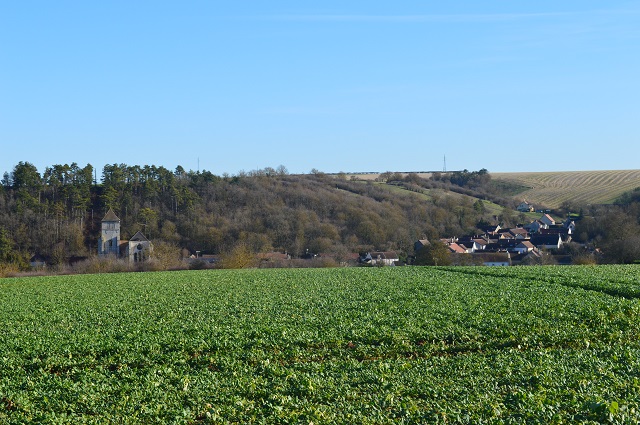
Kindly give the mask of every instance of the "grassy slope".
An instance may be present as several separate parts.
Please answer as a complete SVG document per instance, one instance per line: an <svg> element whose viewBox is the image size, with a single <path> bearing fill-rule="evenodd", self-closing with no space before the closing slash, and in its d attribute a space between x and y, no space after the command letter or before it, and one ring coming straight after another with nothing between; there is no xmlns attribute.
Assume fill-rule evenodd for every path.
<svg viewBox="0 0 640 425"><path fill-rule="evenodd" d="M453 198L459 202L466 202L475 203L479 198L474 197L450 191L446 191L441 189L424 189L423 193L414 192L398 186L392 185L388 185L385 183L375 183L380 187L393 193L394 193L406 196L416 196L426 201L429 201L436 197L440 198L447 197ZM488 214L495 215L499 215L502 211L503 207L490 201L484 200L485 207Z"/></svg>
<svg viewBox="0 0 640 425"><path fill-rule="evenodd" d="M202 271L54 277L0 280L0 408L1 423L365 423L598 423L610 417L616 423L636 423L640 418L640 344L636 331L640 325L639 266L602 267L422 268Z"/></svg>
<svg viewBox="0 0 640 425"><path fill-rule="evenodd" d="M525 199L534 204L543 205L550 208L556 208L566 201L581 204L602 204L611 203L623 193L640 186L640 170L610 170L607 171L542 172L498 173L491 173L492 179L509 182L529 188L513 196L520 200Z"/></svg>

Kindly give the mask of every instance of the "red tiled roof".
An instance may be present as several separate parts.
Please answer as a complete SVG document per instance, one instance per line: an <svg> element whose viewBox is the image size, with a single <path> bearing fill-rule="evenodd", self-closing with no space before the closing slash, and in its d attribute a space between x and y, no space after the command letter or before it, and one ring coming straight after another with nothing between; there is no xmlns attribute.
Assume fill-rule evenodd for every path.
<svg viewBox="0 0 640 425"><path fill-rule="evenodd" d="M448 246L451 251L455 253L466 253L466 249L462 247L456 243L452 243L448 245Z"/></svg>

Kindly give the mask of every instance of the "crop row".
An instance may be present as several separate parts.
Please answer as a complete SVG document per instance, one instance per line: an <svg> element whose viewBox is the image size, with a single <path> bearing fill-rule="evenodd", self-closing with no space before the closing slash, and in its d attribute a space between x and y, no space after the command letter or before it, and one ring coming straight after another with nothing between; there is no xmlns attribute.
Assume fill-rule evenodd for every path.
<svg viewBox="0 0 640 425"><path fill-rule="evenodd" d="M410 423L637 422L640 418L640 305L637 294L640 269L632 266L552 268L422 268L205 271L6 279L0 283L0 421L11 423L35 422L208 423Z"/></svg>
<svg viewBox="0 0 640 425"><path fill-rule="evenodd" d="M640 186L640 170L625 170L621 171L599 171L516 173L496 173L491 175L496 179L509 181L532 188L517 196L526 197L529 201L542 204L552 208L557 207L564 201L586 202L591 204L610 203L623 193Z"/></svg>

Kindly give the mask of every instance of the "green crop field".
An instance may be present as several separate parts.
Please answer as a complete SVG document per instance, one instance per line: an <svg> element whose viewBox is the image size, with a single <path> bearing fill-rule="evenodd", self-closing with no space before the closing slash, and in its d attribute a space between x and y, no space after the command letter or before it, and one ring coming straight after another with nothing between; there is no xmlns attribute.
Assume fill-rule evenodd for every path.
<svg viewBox="0 0 640 425"><path fill-rule="evenodd" d="M437 268L420 267L271 270L199 271L0 279L0 423L302 423L306 424L463 423L640 423L640 266L571 266L567 267Z"/></svg>
<svg viewBox="0 0 640 425"><path fill-rule="evenodd" d="M490 173L493 180L504 181L523 187L524 191L514 196L519 200L525 199L530 202L552 208L556 208L566 201L579 204L604 204L611 203L623 193L640 187L640 170L611 170L607 171L542 172L494 173Z"/></svg>

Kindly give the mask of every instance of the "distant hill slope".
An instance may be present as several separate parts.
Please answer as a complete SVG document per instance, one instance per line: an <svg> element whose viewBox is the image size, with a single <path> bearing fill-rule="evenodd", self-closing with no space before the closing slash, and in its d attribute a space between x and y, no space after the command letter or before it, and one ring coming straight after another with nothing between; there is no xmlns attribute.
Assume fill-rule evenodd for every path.
<svg viewBox="0 0 640 425"><path fill-rule="evenodd" d="M481 198L454 192L449 190L437 189L424 189L420 192L416 192L410 191L405 188L393 185L389 185L384 183L376 183L377 186L383 190L400 195L417 197L421 199L433 202L434 199L442 200L446 198L450 199L459 204L472 204ZM499 215L502 211L503 207L488 200L483 199L485 209L488 214L493 215ZM366 177L364 180L367 181Z"/></svg>
<svg viewBox="0 0 640 425"><path fill-rule="evenodd" d="M556 208L566 201L581 204L604 204L611 203L623 193L640 186L640 170L607 170L603 171L537 172L502 173L490 173L493 181L502 181L516 185L522 186L524 190L513 196L519 200L526 199L530 203L543 205L549 208Z"/></svg>

